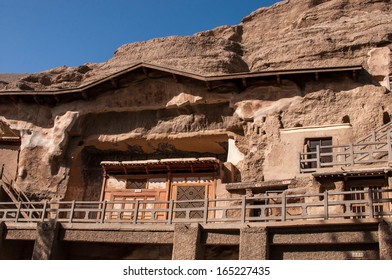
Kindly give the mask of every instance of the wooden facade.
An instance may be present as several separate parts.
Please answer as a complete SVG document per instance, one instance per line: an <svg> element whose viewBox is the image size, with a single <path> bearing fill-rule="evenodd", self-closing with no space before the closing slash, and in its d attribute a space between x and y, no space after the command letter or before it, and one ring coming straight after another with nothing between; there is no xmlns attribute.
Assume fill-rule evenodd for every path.
<svg viewBox="0 0 392 280"><path fill-rule="evenodd" d="M104 176L101 195L101 200L110 202L114 202L113 207L130 210L129 215L133 215L133 211L137 201L145 202L182 201L175 203L174 207L185 208L193 208L204 203L199 200L211 199L215 199L215 192L217 181L221 176L221 162L214 158L190 158L186 159L176 159L118 162L102 162ZM168 204L164 205L159 203L155 204L143 204L139 206L143 211L143 206L147 207L160 209L168 207ZM163 220L167 218L165 213L159 212L154 219ZM146 212L140 211L138 219L145 219L144 215L151 215L151 212ZM201 215L198 211L194 211L191 215L196 217ZM184 212L176 212L177 217L184 216Z"/></svg>

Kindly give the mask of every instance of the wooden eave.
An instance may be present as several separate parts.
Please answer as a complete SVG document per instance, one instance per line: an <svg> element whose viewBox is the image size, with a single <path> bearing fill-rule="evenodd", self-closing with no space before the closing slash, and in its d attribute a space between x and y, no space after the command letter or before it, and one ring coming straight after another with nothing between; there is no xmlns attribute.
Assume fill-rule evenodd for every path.
<svg viewBox="0 0 392 280"><path fill-rule="evenodd" d="M221 163L218 159L214 158L180 158L176 159L149 160L137 161L104 161L100 163L106 175L107 174L124 174L128 175L137 174L149 174L166 173L170 172L175 173L186 173L209 172L216 172L219 170Z"/></svg>
<svg viewBox="0 0 392 280"><path fill-rule="evenodd" d="M104 78L80 86L75 88L51 90L40 90L20 91L6 90L0 91L0 100L5 98L12 102L18 102L19 98L26 102L31 102L54 105L61 101L65 102L77 99L88 99L91 94L95 94L107 90L115 89L118 84L118 80L133 72L146 73L153 71L159 71L175 77L175 81L178 82L178 77L184 77L206 83L207 87L213 82L226 81L236 81L245 86L247 85L246 79L259 78L274 77L280 80L281 76L286 76L306 74L331 73L334 72L353 72L360 71L364 68L360 65L317 68L290 69L286 70L263 71L238 73L230 74L204 76L199 74L168 67L161 66L148 63L139 63L117 72Z"/></svg>
<svg viewBox="0 0 392 280"><path fill-rule="evenodd" d="M392 170L392 168L387 167L389 168L370 168L351 170L328 171L322 172L316 172L311 174L317 179L327 179L342 178L340 179L351 178L371 177L378 176L387 176Z"/></svg>
<svg viewBox="0 0 392 280"><path fill-rule="evenodd" d="M2 136L4 137L0 137L0 144L7 144L18 145L22 142L21 141L20 137L16 136L15 137L11 136Z"/></svg>
<svg viewBox="0 0 392 280"><path fill-rule="evenodd" d="M286 180L276 180L257 182L248 182L228 183L225 188L229 191L247 190L251 189L252 190L262 191L273 190L284 188L286 188L290 185L294 183L294 180L290 179Z"/></svg>

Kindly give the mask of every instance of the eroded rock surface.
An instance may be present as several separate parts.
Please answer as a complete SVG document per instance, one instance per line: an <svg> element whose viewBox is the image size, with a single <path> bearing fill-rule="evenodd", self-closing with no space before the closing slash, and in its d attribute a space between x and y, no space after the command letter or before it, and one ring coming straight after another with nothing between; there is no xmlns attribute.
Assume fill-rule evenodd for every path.
<svg viewBox="0 0 392 280"><path fill-rule="evenodd" d="M392 112L392 100L386 87L379 82L390 73L391 16L391 1L323 0L292 0L279 3L269 8L260 9L244 19L239 26L225 26L187 37L171 37L124 45L117 50L113 58L101 64L88 64L72 68L63 66L41 73L29 75L17 81L3 82L3 90L18 90L24 93L39 92L51 89L70 89L98 80L142 61L206 75L278 69L344 66L363 64L368 71L355 75L348 73L332 77L314 76L306 80L299 78L253 80L246 85L226 80L224 89L210 88L205 83L191 79L175 80L171 74L154 79L137 72L125 85L107 91L87 100L80 99L70 102L60 102L54 106L22 102L15 97L0 105L1 121L22 138L16 182L19 187L37 199L99 199L102 177L101 160L130 160L214 156L226 162L230 143L235 143L235 153L239 158L234 160L238 172L236 180L248 182L263 181L266 165L280 163L284 158L274 157L275 152L283 149L280 131L287 128L351 123L353 138L360 137L389 120Z"/></svg>
<svg viewBox="0 0 392 280"><path fill-rule="evenodd" d="M392 6L390 0L334 0L330 1L316 0L286 0L267 8L262 8L244 18L238 26L224 26L208 31L198 33L193 36L178 37L174 36L129 44L122 46L115 52L114 57L106 62L98 64L88 64L77 67L60 67L41 73L33 74L13 83L0 85L0 89L15 90L40 90L72 88L95 81L140 62L147 62L205 75L279 69L292 69L366 64L367 53L373 48L390 46L392 39Z"/></svg>

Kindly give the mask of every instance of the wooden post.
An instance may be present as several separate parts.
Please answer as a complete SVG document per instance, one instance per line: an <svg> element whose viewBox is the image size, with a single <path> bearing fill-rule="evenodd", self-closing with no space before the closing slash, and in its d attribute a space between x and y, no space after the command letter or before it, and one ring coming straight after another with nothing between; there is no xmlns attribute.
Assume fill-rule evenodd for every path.
<svg viewBox="0 0 392 280"><path fill-rule="evenodd" d="M354 147L352 143L349 144L350 153L351 161L351 165L354 165L355 162L354 157Z"/></svg>
<svg viewBox="0 0 392 280"><path fill-rule="evenodd" d="M169 205L168 221L169 224L172 224L173 222L173 217L174 201L172 200L170 200Z"/></svg>
<svg viewBox="0 0 392 280"><path fill-rule="evenodd" d="M21 211L22 202L20 201L18 205L17 211L15 219L15 222L18 222L20 213Z"/></svg>
<svg viewBox="0 0 392 280"><path fill-rule="evenodd" d="M321 164L320 153L320 147L318 144L316 147L316 153L317 165L317 169L321 168Z"/></svg>
<svg viewBox="0 0 392 280"><path fill-rule="evenodd" d="M101 216L101 223L104 223L105 219L106 212L107 202L108 201L104 200L102 205Z"/></svg>
<svg viewBox="0 0 392 280"><path fill-rule="evenodd" d="M283 192L282 195L282 202L281 219L282 221L286 221L286 193Z"/></svg>
<svg viewBox="0 0 392 280"><path fill-rule="evenodd" d="M368 202L369 212L369 216L370 218L374 218L374 213L373 202L373 198L372 193L373 193L371 188L368 188Z"/></svg>
<svg viewBox="0 0 392 280"><path fill-rule="evenodd" d="M324 194L324 218L326 221L329 217L328 202L328 191L325 191Z"/></svg>
<svg viewBox="0 0 392 280"><path fill-rule="evenodd" d="M301 152L298 152L298 173L302 173L302 167L301 156Z"/></svg>
<svg viewBox="0 0 392 280"><path fill-rule="evenodd" d="M45 201L42 212L41 222L44 222L45 221L45 217L48 204L48 200L45 200Z"/></svg>
<svg viewBox="0 0 392 280"><path fill-rule="evenodd" d="M209 201L208 197L206 197L204 203L204 210L203 217L204 223L207 223L208 219L208 207Z"/></svg>
<svg viewBox="0 0 392 280"><path fill-rule="evenodd" d="M391 135L392 130L391 132L391 130L387 130L387 137L388 153L388 161L392 161L392 150Z"/></svg>
<svg viewBox="0 0 392 280"><path fill-rule="evenodd" d="M244 223L246 222L246 196L242 196L241 209L241 222Z"/></svg>
<svg viewBox="0 0 392 280"><path fill-rule="evenodd" d="M134 213L134 215L133 224L137 224L138 219L139 207L140 202L138 199L135 204Z"/></svg>
<svg viewBox="0 0 392 280"><path fill-rule="evenodd" d="M75 204L75 200L72 201L71 209L70 213L69 222L72 223L73 218L74 214Z"/></svg>

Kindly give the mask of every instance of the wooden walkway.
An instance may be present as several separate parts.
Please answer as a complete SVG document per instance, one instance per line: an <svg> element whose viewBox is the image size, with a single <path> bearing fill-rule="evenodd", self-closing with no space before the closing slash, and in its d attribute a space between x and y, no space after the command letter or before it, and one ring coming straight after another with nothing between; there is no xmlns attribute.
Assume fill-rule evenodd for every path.
<svg viewBox="0 0 392 280"><path fill-rule="evenodd" d="M248 197L225 199L212 199L185 201L156 201L110 202L106 201L98 202L81 201L63 202L20 202L17 207L12 203L0 203L0 221L4 221L20 223L28 223L54 220L63 223L82 223L97 224L109 223L142 224L206 223L240 223L257 222L261 223L295 221L345 219L354 219L392 217L392 190L367 189L359 191L331 192L308 194L289 195L284 193L277 195L266 195L255 197ZM190 205L185 202L198 202L199 207L187 208L182 208L181 205Z"/></svg>

